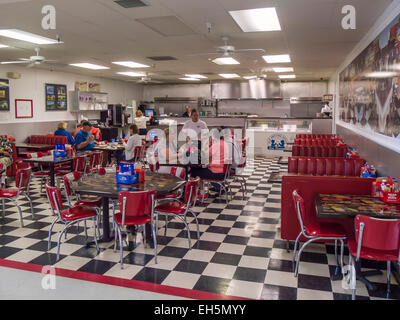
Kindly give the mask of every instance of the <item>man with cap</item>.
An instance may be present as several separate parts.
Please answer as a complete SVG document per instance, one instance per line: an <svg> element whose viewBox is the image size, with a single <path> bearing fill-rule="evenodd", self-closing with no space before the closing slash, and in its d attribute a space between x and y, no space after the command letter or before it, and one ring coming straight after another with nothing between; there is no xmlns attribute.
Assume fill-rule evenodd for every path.
<svg viewBox="0 0 400 320"><path fill-rule="evenodd" d="M86 121L82 124L82 129L76 134L75 139L75 144L78 151L83 151L90 150L94 148L96 143L98 143L94 140L94 136L91 134L91 130L92 126L90 122Z"/></svg>

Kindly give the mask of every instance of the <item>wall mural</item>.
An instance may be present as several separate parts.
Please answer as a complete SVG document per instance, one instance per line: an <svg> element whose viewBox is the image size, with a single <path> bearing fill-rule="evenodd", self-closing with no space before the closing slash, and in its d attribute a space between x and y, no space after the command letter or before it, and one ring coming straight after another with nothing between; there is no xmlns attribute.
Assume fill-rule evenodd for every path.
<svg viewBox="0 0 400 320"><path fill-rule="evenodd" d="M393 142L399 143L400 137L400 14L345 70L340 75L339 96L340 94L339 111L339 116L340 120L353 125L361 129L380 134L393 138Z"/></svg>

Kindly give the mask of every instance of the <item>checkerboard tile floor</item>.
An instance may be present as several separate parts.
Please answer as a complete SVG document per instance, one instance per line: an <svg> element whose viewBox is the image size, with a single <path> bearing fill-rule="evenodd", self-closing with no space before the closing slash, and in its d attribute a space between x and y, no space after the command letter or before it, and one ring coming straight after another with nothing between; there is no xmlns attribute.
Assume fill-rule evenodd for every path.
<svg viewBox="0 0 400 320"><path fill-rule="evenodd" d="M269 175L273 172L287 172L287 166L278 164L278 159L257 158L243 171L247 176L247 194L243 200L239 183L232 183L233 200L226 205L225 198L209 198L195 208L200 224L200 239L197 240L195 223L191 223L192 249L188 250L188 243L183 224L176 220L168 221L168 233L164 237L163 217L160 221L158 235L158 264L154 263L153 249L143 246L141 235L138 235L136 248L131 251L124 249L124 270L119 269L119 251L113 253L113 242L100 244L101 251L98 255L95 248L85 248L83 226L71 228L61 247L60 261L56 262L56 235L63 225L57 224L53 230L51 250L47 253L48 230L52 221L46 196L40 194L40 186L38 181L32 181L31 193L36 219L32 219L28 202L19 200L23 211L25 228L21 228L17 209L10 203L5 204L5 218L0 220L0 258L40 265L53 265L57 267L126 279L131 279L188 289L192 289L215 293L257 299L329 299L351 299L350 291L343 289L340 281L331 281L335 268L334 248L329 245L318 244L310 245L304 252L300 266L298 279L294 277L292 271L292 254L286 251L285 241L280 238L280 204L281 184L268 184ZM369 292L362 283L358 283L357 294L359 299L380 299L385 297L386 279L385 264L376 266L384 271L382 275L369 278L378 288L375 292ZM400 300L400 289L393 277L391 298ZM367 269L376 267L374 264L362 265ZM89 236L93 236L93 229L89 228ZM192 222L193 218L187 220Z"/></svg>

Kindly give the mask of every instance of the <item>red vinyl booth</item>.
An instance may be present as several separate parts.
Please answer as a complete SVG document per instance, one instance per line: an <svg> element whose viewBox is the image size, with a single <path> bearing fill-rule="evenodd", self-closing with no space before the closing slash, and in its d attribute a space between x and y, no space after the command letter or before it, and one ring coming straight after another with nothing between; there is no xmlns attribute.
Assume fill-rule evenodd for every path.
<svg viewBox="0 0 400 320"><path fill-rule="evenodd" d="M281 237L285 240L295 241L300 231L300 226L298 221L297 214L294 204L292 195L294 190L298 190L299 194L303 197L305 204L306 216L307 222L327 222L336 223L342 225L348 235L353 235L354 231L354 222L352 218L346 219L337 219L317 218L314 197L314 193L338 194L371 195L371 183L376 180L372 178L342 177L325 177L313 176L291 175L284 175L282 179L281 208ZM301 238L300 241L304 241L307 239Z"/></svg>
<svg viewBox="0 0 400 320"><path fill-rule="evenodd" d="M332 139L333 137L333 135L331 134L297 134L296 136L296 140L297 138L302 139Z"/></svg>
<svg viewBox="0 0 400 320"><path fill-rule="evenodd" d="M304 146L294 145L292 149L292 156L313 157L332 157L345 158L348 151L348 147L346 146L331 147L319 146Z"/></svg>
<svg viewBox="0 0 400 320"><path fill-rule="evenodd" d="M363 159L330 158L301 157L289 157L288 162L288 173L293 174L315 175L322 176L342 176L361 177L361 169L365 162Z"/></svg>
<svg viewBox="0 0 400 320"><path fill-rule="evenodd" d="M42 135L41 135L31 135L29 139L29 143L34 144L54 145L59 144L68 144L68 140L67 137L63 136Z"/></svg>
<svg viewBox="0 0 400 320"><path fill-rule="evenodd" d="M296 138L294 142L294 145L307 146L318 146L335 147L337 144L337 140L329 139L306 139Z"/></svg>

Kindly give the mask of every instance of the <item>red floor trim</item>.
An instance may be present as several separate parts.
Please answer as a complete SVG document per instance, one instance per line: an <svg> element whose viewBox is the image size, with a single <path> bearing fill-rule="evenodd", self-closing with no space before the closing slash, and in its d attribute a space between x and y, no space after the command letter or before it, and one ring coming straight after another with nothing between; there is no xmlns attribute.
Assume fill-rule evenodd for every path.
<svg viewBox="0 0 400 320"><path fill-rule="evenodd" d="M78 271L59 268L55 268L57 276L65 277L74 279L87 281L128 288L153 292L162 294L171 295L187 298L201 300L252 300L247 298L231 296L181 288L149 283L141 281L124 279ZM34 272L41 273L44 266L27 263L0 259L0 266Z"/></svg>

